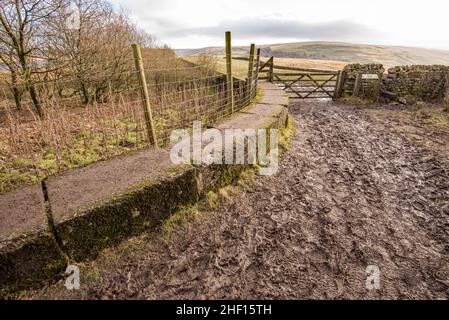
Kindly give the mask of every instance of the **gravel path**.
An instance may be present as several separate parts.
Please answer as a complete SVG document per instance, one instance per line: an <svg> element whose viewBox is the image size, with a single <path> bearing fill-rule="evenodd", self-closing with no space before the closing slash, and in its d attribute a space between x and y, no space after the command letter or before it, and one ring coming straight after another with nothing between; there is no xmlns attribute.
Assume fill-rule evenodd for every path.
<svg viewBox="0 0 449 320"><path fill-rule="evenodd" d="M94 298L194 299L229 298L256 299L262 298L343 299L449 298L449 167L437 153L414 144L399 134L388 130L384 120L377 121L358 108L323 103L305 104L291 106L291 111L297 123L297 133L288 152L284 154L279 174L271 177L257 177L251 189L233 197L226 207L210 214L206 219L177 234L174 240L168 244L156 240L139 244L138 248L123 256L101 272L97 280L84 284L81 297ZM365 285L367 265L377 265L380 270L381 290L368 290ZM52 295L46 288L39 296Z"/></svg>

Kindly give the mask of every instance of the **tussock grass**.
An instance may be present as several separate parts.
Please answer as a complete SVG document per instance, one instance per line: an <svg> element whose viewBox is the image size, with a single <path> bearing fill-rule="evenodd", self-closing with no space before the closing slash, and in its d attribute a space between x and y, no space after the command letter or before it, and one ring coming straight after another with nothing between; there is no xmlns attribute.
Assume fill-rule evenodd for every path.
<svg viewBox="0 0 449 320"><path fill-rule="evenodd" d="M413 111L411 115L413 119L420 120L427 124L440 129L449 130L449 113L445 108L441 108L433 106L423 105L425 106L419 107Z"/></svg>
<svg viewBox="0 0 449 320"><path fill-rule="evenodd" d="M195 204L190 206L184 206L179 209L172 215L164 221L160 228L163 236L166 237L170 237L173 232L177 230L185 228L188 224L198 221L200 216L199 205Z"/></svg>
<svg viewBox="0 0 449 320"><path fill-rule="evenodd" d="M279 141L279 145L281 148L281 153L282 151L283 150L287 150L290 148L292 140L296 133L296 123L293 117L289 114L287 116L287 120L285 128L280 129Z"/></svg>

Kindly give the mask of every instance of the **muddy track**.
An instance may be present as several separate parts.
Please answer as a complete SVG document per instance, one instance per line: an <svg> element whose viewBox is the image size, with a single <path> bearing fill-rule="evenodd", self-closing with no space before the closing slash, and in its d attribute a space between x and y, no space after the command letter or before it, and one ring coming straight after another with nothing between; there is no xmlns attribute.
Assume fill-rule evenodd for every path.
<svg viewBox="0 0 449 320"><path fill-rule="evenodd" d="M359 109L328 104L303 104L291 106L291 110L297 122L297 133L288 152L284 154L279 174L271 177L257 177L251 189L234 197L226 207L211 214L204 220L177 234L174 240L168 244L156 240L142 244L132 253L121 257L113 266L106 269L96 281L87 283L82 296L89 298L191 299L230 298L255 299L273 298L338 299L449 298L449 168L438 153L413 144L401 135L386 128L385 120L377 121ZM381 290L366 290L367 265L377 265L380 269Z"/></svg>

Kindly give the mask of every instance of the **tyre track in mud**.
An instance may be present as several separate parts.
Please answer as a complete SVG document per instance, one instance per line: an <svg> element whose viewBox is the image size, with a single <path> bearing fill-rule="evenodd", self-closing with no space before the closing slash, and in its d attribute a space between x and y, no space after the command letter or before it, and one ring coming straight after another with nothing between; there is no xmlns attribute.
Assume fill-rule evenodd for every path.
<svg viewBox="0 0 449 320"><path fill-rule="evenodd" d="M227 206L212 213L205 219L176 234L173 240L168 243L154 241L143 244L134 252L121 258L95 281L87 284L84 297L107 299L127 298L150 299L322 299L384 299L449 298L449 170L446 162L436 153L409 142L401 135L387 130L385 125L354 107L337 106L330 103L303 103L290 107L297 124L297 131L289 151L284 153L278 174L270 177L257 177L250 189L233 197ZM368 290L365 285L367 265L377 265L380 269L381 290Z"/></svg>

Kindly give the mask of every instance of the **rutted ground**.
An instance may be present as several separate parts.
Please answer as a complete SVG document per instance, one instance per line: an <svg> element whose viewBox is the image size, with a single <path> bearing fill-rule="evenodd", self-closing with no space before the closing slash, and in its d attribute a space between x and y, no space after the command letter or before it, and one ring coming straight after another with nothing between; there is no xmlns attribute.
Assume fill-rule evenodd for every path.
<svg viewBox="0 0 449 320"><path fill-rule="evenodd" d="M289 151L284 154L279 174L271 177L256 177L250 189L233 196L227 205L181 231L174 233L172 241L165 242L155 237L144 237L130 245L110 250L96 261L83 266L82 275L87 273L80 292L72 293L59 289L63 283L54 285L37 292L27 293L24 297L177 299L242 298L313 298L348 299L369 298L449 298L449 167L444 156L430 148L413 142L392 128L388 118L379 119L359 108L322 103L305 104L290 106L297 123L297 131ZM381 272L381 291L368 291L365 286L367 265L377 265Z"/></svg>

